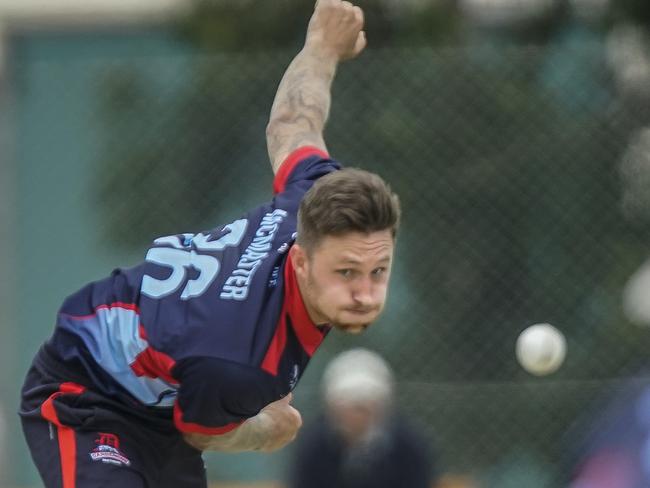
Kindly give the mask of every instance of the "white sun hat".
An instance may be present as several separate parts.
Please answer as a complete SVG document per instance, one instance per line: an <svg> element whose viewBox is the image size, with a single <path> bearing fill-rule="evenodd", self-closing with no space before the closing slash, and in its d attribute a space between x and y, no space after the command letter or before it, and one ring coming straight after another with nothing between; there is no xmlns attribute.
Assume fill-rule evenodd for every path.
<svg viewBox="0 0 650 488"><path fill-rule="evenodd" d="M363 348L356 348L341 353L331 361L325 370L322 384L324 396L328 402L359 403L371 402L388 403L392 395L393 385L393 375L387 363L379 354Z"/></svg>

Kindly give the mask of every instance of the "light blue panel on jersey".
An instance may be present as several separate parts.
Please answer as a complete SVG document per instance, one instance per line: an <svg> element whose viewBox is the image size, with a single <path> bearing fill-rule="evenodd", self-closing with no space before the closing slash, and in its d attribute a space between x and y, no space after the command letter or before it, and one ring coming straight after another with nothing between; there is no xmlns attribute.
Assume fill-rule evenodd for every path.
<svg viewBox="0 0 650 488"><path fill-rule="evenodd" d="M162 380L136 376L130 366L135 361L136 357L148 347L148 343L139 336L138 328L140 321L139 314L135 311L118 307L98 309L95 315L79 317L63 314L59 314L59 326L80 336L95 360L105 371L139 400L148 405L166 407L172 406L176 396L176 388Z"/></svg>
<svg viewBox="0 0 650 488"><path fill-rule="evenodd" d="M167 91L173 82L182 83L184 78L178 73L188 73L187 45L176 41L170 33L147 26L139 30L135 26L131 29L116 28L114 32L104 28L97 32L65 28L32 34L27 33L9 39L9 73L7 89L12 93L11 130L15 137L11 146L15 176L16 212L14 234L9 241L15 246L15 261L19 274L11 281L16 296L16 360L10 373L15 380L6 399L12 413L18 400L20 387L33 355L52 332L53 319L63 299L87 282L105 276L114 266L136 264L144 254L141 249L129 256L103 244L94 179L102 152L101 119L98 112L98 94L102 92L102 74L110 64L139 59L143 69ZM7 447L8 463L7 486L41 486L40 479L27 451L17 419L8 423Z"/></svg>
<svg viewBox="0 0 650 488"><path fill-rule="evenodd" d="M8 245L14 246L13 259L19 274L7 280L14 289L16 342L10 346L16 359L6 366L8 377L15 378L7 389L5 415L12 418L22 381L34 354L51 333L55 314L65 297L90 281L103 278L116 266L129 266L141 262L146 252L144 248L126 252L104 242L101 202L96 185L97 169L105 154L103 127L106 122L99 110L100 95L104 93L105 74L112 64L128 66L137 59L138 69L152 84L148 87L163 98L196 75L197 62L188 43L178 41L172 32L147 26L140 29L134 25L127 29L119 28L112 32L107 27L98 31L61 29L35 34L25 33L9 39L7 90L11 92L14 103L9 115L14 137L10 162L15 168L16 219ZM237 217L243 210L259 205L261 192L271 189L271 177L264 145L265 115L246 122L246 130L260 135L257 141L226 156L227 164L249 178L247 184L226 195L205 227ZM1 486L41 486L40 479L28 453L17 421L7 422L6 443L9 473L1 473ZM232 457L227 465L215 466L214 472L235 480L239 472L257 473L264 478L264 471L246 465L246 458ZM144 378L143 391L159 391ZM230 65L228 56L221 56L220 62ZM169 232L191 230L176 227Z"/></svg>

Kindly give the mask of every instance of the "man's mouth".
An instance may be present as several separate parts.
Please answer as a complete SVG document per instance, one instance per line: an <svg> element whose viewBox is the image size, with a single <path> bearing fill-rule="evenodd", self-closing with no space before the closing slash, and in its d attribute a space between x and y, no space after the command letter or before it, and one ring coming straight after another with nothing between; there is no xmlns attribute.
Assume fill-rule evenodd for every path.
<svg viewBox="0 0 650 488"><path fill-rule="evenodd" d="M376 309L374 308L347 308L349 309L345 309L345 311L355 314L361 315L365 315L374 311Z"/></svg>

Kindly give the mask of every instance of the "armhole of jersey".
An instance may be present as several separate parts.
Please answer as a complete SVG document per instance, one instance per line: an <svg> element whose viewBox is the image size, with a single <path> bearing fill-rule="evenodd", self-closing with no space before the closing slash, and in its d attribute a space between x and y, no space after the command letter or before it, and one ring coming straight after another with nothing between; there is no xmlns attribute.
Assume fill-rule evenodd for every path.
<svg viewBox="0 0 650 488"><path fill-rule="evenodd" d="M290 153L280 166L280 167L274 179L273 186L274 195L284 191L288 178L295 167L304 159L309 156L316 155L325 158L329 158L329 156L326 152L319 148L314 146L303 146Z"/></svg>

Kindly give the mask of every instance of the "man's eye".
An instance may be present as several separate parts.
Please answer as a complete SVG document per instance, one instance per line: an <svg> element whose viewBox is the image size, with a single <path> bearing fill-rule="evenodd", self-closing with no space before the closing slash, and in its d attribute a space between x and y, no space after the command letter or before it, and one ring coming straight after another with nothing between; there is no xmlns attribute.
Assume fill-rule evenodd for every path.
<svg viewBox="0 0 650 488"><path fill-rule="evenodd" d="M381 267L373 270L372 273L377 276L380 276L386 272L386 268L385 267Z"/></svg>
<svg viewBox="0 0 650 488"><path fill-rule="evenodd" d="M336 271L338 273L344 277L347 278L352 276L353 271L350 269L341 269Z"/></svg>

